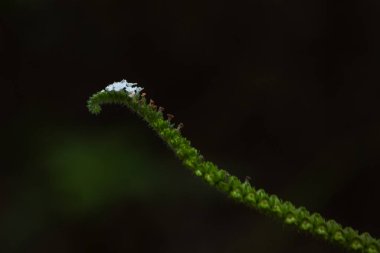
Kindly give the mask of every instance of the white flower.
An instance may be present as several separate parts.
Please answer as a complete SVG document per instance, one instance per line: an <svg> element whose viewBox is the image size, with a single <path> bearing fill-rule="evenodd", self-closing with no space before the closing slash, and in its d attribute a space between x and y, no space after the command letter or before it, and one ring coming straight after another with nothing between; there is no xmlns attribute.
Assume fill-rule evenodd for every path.
<svg viewBox="0 0 380 253"><path fill-rule="evenodd" d="M112 84L108 85L105 89L105 91L117 91L117 92L121 91L125 91L130 95L128 96L132 97L140 93L143 88L141 87L134 87L138 84L136 83L129 83L125 80L123 80L119 82L115 82Z"/></svg>

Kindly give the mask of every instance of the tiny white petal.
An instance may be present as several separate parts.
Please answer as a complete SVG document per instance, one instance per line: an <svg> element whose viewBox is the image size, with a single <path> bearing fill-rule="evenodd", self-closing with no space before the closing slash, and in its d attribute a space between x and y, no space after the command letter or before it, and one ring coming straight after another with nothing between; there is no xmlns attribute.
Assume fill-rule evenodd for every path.
<svg viewBox="0 0 380 253"><path fill-rule="evenodd" d="M143 89L142 87L136 87L136 93L140 93Z"/></svg>
<svg viewBox="0 0 380 253"><path fill-rule="evenodd" d="M135 88L131 87L127 87L129 86L125 87L125 90L128 92L134 92Z"/></svg>

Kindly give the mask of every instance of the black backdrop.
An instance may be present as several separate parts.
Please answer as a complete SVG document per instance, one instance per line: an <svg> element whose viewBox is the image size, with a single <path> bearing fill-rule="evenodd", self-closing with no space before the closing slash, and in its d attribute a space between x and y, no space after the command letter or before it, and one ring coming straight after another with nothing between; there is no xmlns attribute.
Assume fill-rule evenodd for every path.
<svg viewBox="0 0 380 253"><path fill-rule="evenodd" d="M379 176L380 162L379 75L380 37L379 33L380 5L377 1L302 1L256 0L244 2L220 1L140 1L0 0L0 76L2 103L2 165L0 183L0 237L2 252L314 252L344 252L339 249L286 228L272 220L231 201L190 174L146 125L123 108L107 106L99 116L90 115L85 107L87 98L110 83L124 79L141 84L148 95L185 125L183 132L205 157L243 179L249 176L253 185L362 231L380 236Z"/></svg>

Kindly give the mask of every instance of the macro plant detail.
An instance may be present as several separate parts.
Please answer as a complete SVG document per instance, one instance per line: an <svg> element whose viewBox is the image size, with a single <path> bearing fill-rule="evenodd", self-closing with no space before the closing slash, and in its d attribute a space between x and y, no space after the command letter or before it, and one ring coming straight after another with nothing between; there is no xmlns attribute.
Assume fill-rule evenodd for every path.
<svg viewBox="0 0 380 253"><path fill-rule="evenodd" d="M195 176L202 178L205 182L223 192L233 199L257 210L262 213L270 216L300 231L314 235L316 237L356 252L371 253L380 253L380 240L372 237L369 233L360 233L352 228L343 226L333 220L327 220L317 213L312 213L303 207L297 207L287 201L282 200L273 194L269 194L262 189L257 189L252 186L248 180L242 182L235 176L229 174L226 170L220 169L213 163L204 159L198 150L191 146L190 141L181 135L182 123L176 125L172 120L174 116L170 114L164 115L164 108L156 105L153 100L147 100L145 93L141 93L142 88L123 80L120 82L116 82L108 86L103 90L92 95L87 102L87 106L90 112L98 115L101 111L101 105L106 104L116 104L126 106L148 123L148 124L169 147L182 162L185 166L193 172Z"/></svg>

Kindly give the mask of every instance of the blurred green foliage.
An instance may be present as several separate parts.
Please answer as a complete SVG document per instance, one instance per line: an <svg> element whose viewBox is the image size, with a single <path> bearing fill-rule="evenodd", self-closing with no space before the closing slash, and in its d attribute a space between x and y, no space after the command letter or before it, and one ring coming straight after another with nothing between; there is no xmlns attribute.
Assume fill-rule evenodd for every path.
<svg viewBox="0 0 380 253"><path fill-rule="evenodd" d="M82 126L78 127L70 126L53 128L51 124L42 128L30 129L34 134L32 141L35 145L32 151L32 158L20 163L26 168L18 170L23 174L15 176L9 203L2 211L0 219L2 225L0 229L6 242L2 246L10 252L17 252L30 243L36 235L49 229L57 220L66 219L76 219L87 216L100 215L106 210L126 201L137 201L144 203L156 204L162 202L174 201L179 194L189 191L190 185L186 186L189 181L184 178L180 184L171 184L170 181L179 181L178 177L188 177L179 169L177 174L173 168L181 165L174 160L166 158L172 157L168 149L155 150L154 135L147 136L134 126L119 127L115 126L95 127ZM202 186L193 192L208 188ZM203 198L208 198L206 192Z"/></svg>

